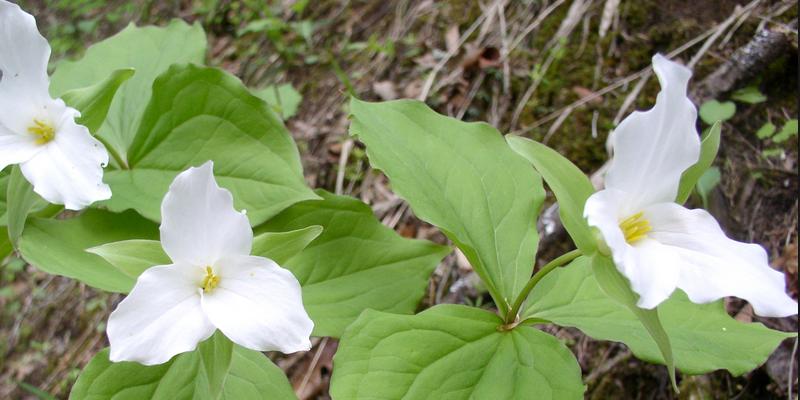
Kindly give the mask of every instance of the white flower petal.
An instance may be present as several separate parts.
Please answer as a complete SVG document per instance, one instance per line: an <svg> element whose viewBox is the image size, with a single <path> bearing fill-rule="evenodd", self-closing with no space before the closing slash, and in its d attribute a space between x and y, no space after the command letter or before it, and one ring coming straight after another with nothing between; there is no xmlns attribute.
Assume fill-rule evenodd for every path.
<svg viewBox="0 0 800 400"><path fill-rule="evenodd" d="M640 297L637 304L640 308L653 309L670 296L678 286L681 270L681 260L671 249L652 239L644 239L635 243L632 247L631 255L622 267L622 271L631 283L631 287Z"/></svg>
<svg viewBox="0 0 800 400"><path fill-rule="evenodd" d="M39 147L43 148L31 158L21 164L22 173L33 185L34 191L50 203L64 204L66 209L79 210L97 201L108 199L111 195L110 187L102 182L103 170L108 161L108 154L104 146L90 134L87 128L74 122L74 117L78 113L73 109L64 106L60 99L53 102L63 107L59 120L55 124L56 132L53 140Z"/></svg>
<svg viewBox="0 0 800 400"><path fill-rule="evenodd" d="M606 244L610 250L616 267L631 283L631 287L640 297L638 306L644 308L653 308L669 297L677 286L679 274L679 264L675 262L678 258L658 243L649 239L644 239L631 245L626 240L619 221L637 212L628 208L627 204L629 197L626 193L612 189L607 189L595 193L587 199L584 212L590 226L596 227L601 233Z"/></svg>
<svg viewBox="0 0 800 400"><path fill-rule="evenodd" d="M301 287L292 273L266 258L253 256L234 256L220 260L213 268L220 278L218 287L209 292L203 294L202 305L209 319L232 341L247 348L260 351L271 351L276 350L286 353L309 350L311 346L309 337L313 329L313 323L305 311L301 296Z"/></svg>
<svg viewBox="0 0 800 400"><path fill-rule="evenodd" d="M599 229L606 243L611 250L619 250L614 253L616 258L618 253L620 257L624 250L630 247L625 240L624 235L619 226L620 219L624 218L633 213L626 205L629 196L625 193L614 189L605 189L592 194L587 200L584 207L584 215L587 219L588 224Z"/></svg>
<svg viewBox="0 0 800 400"><path fill-rule="evenodd" d="M739 297L751 303L756 314L763 316L781 317L797 314L798 304L786 294L784 275L769 266L767 254L761 246L734 241L726 236L715 219L707 211L699 209L690 210L674 203L652 205L645 210L645 216L650 222L653 230L648 236L659 242L680 258L681 271L678 287L685 291L692 301L698 303L705 303L729 296Z"/></svg>
<svg viewBox="0 0 800 400"><path fill-rule="evenodd" d="M195 349L198 344L212 335L215 329L204 313L201 306L200 286L203 276L202 267L174 264L163 266L156 266L148 269L140 275L134 288L109 317L107 332L110 343L110 359L115 362L124 361L134 361L147 365L164 363L177 354Z"/></svg>
<svg viewBox="0 0 800 400"><path fill-rule="evenodd" d="M37 30L35 19L15 4L0 0L0 170L11 164L18 164L30 159L42 149L34 143L36 138L28 133L27 129L32 123L34 118L50 119L46 108L53 102L48 93L49 79L46 72L50 51L48 43Z"/></svg>
<svg viewBox="0 0 800 400"><path fill-rule="evenodd" d="M0 123L0 170L4 169L9 165L22 163L32 158L44 148L36 144L34 135L21 135L10 130Z"/></svg>
<svg viewBox="0 0 800 400"><path fill-rule="evenodd" d="M0 4L0 70L2 74L0 81L0 106L12 105L30 99L44 100L49 97L48 91L49 83L47 72L47 67L50 54L50 47L47 41L38 31L34 17L24 11L18 5L2 0Z"/></svg>
<svg viewBox="0 0 800 400"><path fill-rule="evenodd" d="M614 153L606 178L606 187L632 194L632 207L641 209L650 204L674 201L676 197L681 175L689 167L698 161L700 150L700 139L695 126L697 113L696 109L687 96L687 87L691 74L690 70L657 54L653 59L653 65L662 87L653 108L644 112L634 112L622 121L616 129L611 142Z"/></svg>
<svg viewBox="0 0 800 400"><path fill-rule="evenodd" d="M160 227L162 247L174 262L184 262L201 266L211 264L222 257L232 255L250 255L253 235L247 217L234 209L232 196L229 191L218 186L213 175L213 163L209 161L199 167L190 168L177 176L171 185L163 200L161 208L162 223Z"/></svg>

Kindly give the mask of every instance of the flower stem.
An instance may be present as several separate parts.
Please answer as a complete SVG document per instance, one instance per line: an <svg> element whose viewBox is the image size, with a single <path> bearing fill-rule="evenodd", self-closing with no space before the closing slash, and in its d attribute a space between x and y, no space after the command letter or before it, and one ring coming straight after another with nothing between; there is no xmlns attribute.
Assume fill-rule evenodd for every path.
<svg viewBox="0 0 800 400"><path fill-rule="evenodd" d="M513 304L510 311L506 316L506 323L509 324L514 322L523 303L525 301L532 290L546 275L556 268L568 263L582 254L581 251L576 249L566 253L549 262L534 274L519 294Z"/></svg>
<svg viewBox="0 0 800 400"><path fill-rule="evenodd" d="M101 142L105 147L108 152L111 156L117 163L120 169L130 169L125 159L117 150L117 149L112 146L103 138L99 135L93 135L92 136Z"/></svg>

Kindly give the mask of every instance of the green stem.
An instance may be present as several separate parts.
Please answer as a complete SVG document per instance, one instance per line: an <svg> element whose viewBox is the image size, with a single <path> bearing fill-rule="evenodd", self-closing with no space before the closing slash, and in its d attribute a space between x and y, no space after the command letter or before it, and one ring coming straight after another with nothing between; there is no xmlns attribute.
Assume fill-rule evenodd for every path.
<svg viewBox="0 0 800 400"><path fill-rule="evenodd" d="M126 161L116 149L108 143L105 139L98 135L93 135L93 137L100 141L105 147L108 152L117 163L121 169L130 169Z"/></svg>
<svg viewBox="0 0 800 400"><path fill-rule="evenodd" d="M519 294L513 304L508 314L506 314L506 323L509 324L513 323L516 319L523 303L527 298L533 288L549 273L556 268L568 263L582 254L581 251L576 249L562 255L551 261L544 266L537 272L531 278Z"/></svg>

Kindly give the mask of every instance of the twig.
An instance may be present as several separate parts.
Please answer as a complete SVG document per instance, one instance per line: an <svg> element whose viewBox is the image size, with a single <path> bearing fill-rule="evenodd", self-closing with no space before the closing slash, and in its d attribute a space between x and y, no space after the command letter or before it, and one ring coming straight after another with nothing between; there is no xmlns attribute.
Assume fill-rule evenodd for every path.
<svg viewBox="0 0 800 400"><path fill-rule="evenodd" d="M786 50L790 47L790 40L787 36L788 32L796 31L798 24L796 19L787 26L778 26L758 30L753 38L746 44L735 51L728 60L721 65L696 86L692 97L697 100L716 98L723 94L731 91L744 82L758 75L773 61L786 54Z"/></svg>
<svg viewBox="0 0 800 400"><path fill-rule="evenodd" d="M347 139L342 145L339 159L337 175L335 186L335 192L338 196L342 194L343 184L346 167L350 152L353 146L353 139Z"/></svg>
<svg viewBox="0 0 800 400"><path fill-rule="evenodd" d="M616 15L620 1L621 0L606 0L602 13L601 20L598 32L600 38L604 38L613 21L615 15Z"/></svg>
<svg viewBox="0 0 800 400"><path fill-rule="evenodd" d="M498 14L499 20L501 39L501 54L503 69L503 89L505 94L510 93L510 67L507 56L509 52L508 45L507 26L505 16L505 9L504 4L501 4Z"/></svg>
<svg viewBox="0 0 800 400"><path fill-rule="evenodd" d="M582 98L547 115L526 128L511 132L509 134L520 135L525 134L542 125L558 117L566 108L577 108L612 91L629 83L651 70L651 65L618 81L588 96ZM668 58L672 58L682 53L715 32L711 29L690 40L666 55Z"/></svg>
<svg viewBox="0 0 800 400"><path fill-rule="evenodd" d="M561 126L568 116L572 113L573 109L572 108L568 108L564 110L564 111L551 126L547 133L542 141L543 144L547 144L549 140L554 134L559 127Z"/></svg>
<svg viewBox="0 0 800 400"><path fill-rule="evenodd" d="M304 393L305 387L308 383L315 368L320 358L322 353L326 346L329 339L328 337L324 337L321 342L319 346L316 351L307 371L302 380L297 391L299 393Z"/></svg>
<svg viewBox="0 0 800 400"><path fill-rule="evenodd" d="M465 99L456 116L456 119L462 119L469 106L472 102L485 78L486 74L483 70L479 75L474 81L466 98Z"/></svg>
<svg viewBox="0 0 800 400"><path fill-rule="evenodd" d="M737 6L733 14L732 14L715 28L715 32L710 36L687 64L687 65L692 70L705 53L713 44L716 40L731 24L735 22L738 17L754 8L762 0L753 0L743 8Z"/></svg>
<svg viewBox="0 0 800 400"><path fill-rule="evenodd" d="M636 99L642 90L652 74L652 70L648 70L640 79L625 99L622 104L620 108L613 121L613 125L616 126L621 120L624 115L628 113L626 112Z"/></svg>
<svg viewBox="0 0 800 400"><path fill-rule="evenodd" d="M459 37L458 45L446 53L444 57L436 64L426 80L421 92L418 97L418 100L424 101L426 100L433 85L434 80L438 74L452 57L457 53L473 32L477 29L500 2L500 0L498 0L490 7L490 11L483 14L476 19L474 23Z"/></svg>
<svg viewBox="0 0 800 400"><path fill-rule="evenodd" d="M615 367L616 365L629 359L633 354L627 349L623 352L618 354L611 359L606 362L602 365L596 368L589 374L585 380L586 385L589 386L593 384L598 378L606 373Z"/></svg>
<svg viewBox="0 0 800 400"><path fill-rule="evenodd" d="M567 17L562 21L556 34L547 44L545 48L548 53L548 57L542 65L533 81L524 94L518 103L512 116L510 127L512 129L516 126L522 113L552 64L559 52L560 41L569 37L583 14L591 4L591 0L587 2L580 0L576 0L570 7Z"/></svg>
<svg viewBox="0 0 800 400"><path fill-rule="evenodd" d="M562 4L563 4L565 0L557 0L551 5L544 9L531 24L527 27L523 31L511 44L508 49L508 54L512 51L519 45L522 40L542 23L546 17Z"/></svg>

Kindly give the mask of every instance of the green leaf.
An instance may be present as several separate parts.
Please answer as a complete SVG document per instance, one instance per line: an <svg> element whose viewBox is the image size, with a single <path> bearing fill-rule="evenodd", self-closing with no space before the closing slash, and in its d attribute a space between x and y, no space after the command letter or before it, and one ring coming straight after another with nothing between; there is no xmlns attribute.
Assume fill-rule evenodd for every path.
<svg viewBox="0 0 800 400"><path fill-rule="evenodd" d="M761 153L762 157L766 158L775 157L781 157L781 158L785 157L785 153L784 149L780 148L771 148L767 149L763 149Z"/></svg>
<svg viewBox="0 0 800 400"><path fill-rule="evenodd" d="M254 238L251 254L271 259L280 265L283 265L293 257L299 254L315 239L323 232L323 227L318 225L313 225L307 227L286 232L266 232L256 236Z"/></svg>
<svg viewBox="0 0 800 400"><path fill-rule="evenodd" d="M6 197L8 206L7 213L8 237L13 245L16 245L19 238L23 231L28 216L31 211L35 209L40 209L48 204L34 193L32 185L28 182L22 174L19 166L13 166L8 180Z"/></svg>
<svg viewBox="0 0 800 400"><path fill-rule="evenodd" d="M352 98L350 105L352 116L351 133L365 143L368 156L373 167L381 170L389 177L394 191L408 202L418 217L440 228L463 252L485 284L503 314L509 311L509 302L513 300L531 276L538 240L535 222L545 195L541 179L526 160L512 151L498 131L486 123L467 123L437 114L422 102L403 100L380 103L368 103Z"/></svg>
<svg viewBox="0 0 800 400"><path fill-rule="evenodd" d="M108 243L87 249L87 252L101 256L110 264L135 280L141 273L152 266L173 264L171 260L164 251L160 242L155 240L134 239ZM318 226L311 226L306 228L288 232L265 233L254 237L252 255L270 258L277 263L281 264L304 249L309 243L321 233L322 228Z"/></svg>
<svg viewBox="0 0 800 400"><path fill-rule="evenodd" d="M8 222L7 213L7 199L8 185L10 177L10 168L5 168L7 169L0 170L0 226L7 226Z"/></svg>
<svg viewBox="0 0 800 400"><path fill-rule="evenodd" d="M678 391L675 373L675 365L670 340L660 321L657 309L646 310L637 306L639 296L631 289L628 280L617 269L611 259L597 253L593 258L592 269L597 282L601 289L609 296L629 309L639 320L647 332L656 344L667 368L674 389Z"/></svg>
<svg viewBox="0 0 800 400"><path fill-rule="evenodd" d="M83 58L77 61L58 63L51 78L50 90L53 97L60 97L70 90L81 88L96 84L99 77L109 76L116 70L132 68L136 70L136 74L119 88L119 92L112 102L105 121L96 134L116 152L124 157L138 129L144 108L149 102L153 80L165 71L171 64L189 62L202 64L205 58L206 46L205 34L199 24L191 26L180 20L175 19L167 27L137 27L132 24L117 34L90 47L86 52Z"/></svg>
<svg viewBox="0 0 800 400"><path fill-rule="evenodd" d="M246 209L251 224L258 224L298 201L317 198L304 182L298 151L293 140L282 123L262 100L252 95L237 78L219 69L188 65L172 66L153 83L152 98L142 118L138 133L129 151L129 170L106 171L105 181L110 185L114 196L104 203L113 211L133 208L145 217L156 221L160 220L160 203L175 176L189 167L199 165L208 160L214 160L214 173L219 185L232 191L236 208Z"/></svg>
<svg viewBox="0 0 800 400"><path fill-rule="evenodd" d="M798 133L798 119L791 119L782 127L781 131L776 134L772 138L773 143L781 143L787 140L792 136L796 136Z"/></svg>
<svg viewBox="0 0 800 400"><path fill-rule="evenodd" d="M725 310L723 301L700 305L692 303L682 291L678 291L658 307L658 315L670 339L676 367L686 374L703 374L719 369L726 369L737 376L756 368L766 360L782 340L794 335L769 329L758 323L741 323L729 316ZM591 337L601 340L611 340L625 343L637 357L652 362L664 364L664 359L658 347L631 310L608 296L600 287L592 270L590 257L581 257L566 267L555 270L543 279L529 298L524 317L543 319L562 326L578 328Z"/></svg>
<svg viewBox="0 0 800 400"><path fill-rule="evenodd" d="M23 389L40 400L56 400L58 399L46 391L25 382L18 382L18 385Z"/></svg>
<svg viewBox="0 0 800 400"><path fill-rule="evenodd" d="M710 125L719 122L723 122L733 117L736 111L736 104L730 101L722 102L713 99L702 104L699 110L699 115L704 122Z"/></svg>
<svg viewBox="0 0 800 400"><path fill-rule="evenodd" d="M133 68L126 68L113 71L105 80L87 87L69 90L61 96L65 103L81 112L81 117L76 122L87 127L89 131L94 133L100 128L106 117L116 93L120 86L126 81L133 76L135 72Z"/></svg>
<svg viewBox="0 0 800 400"><path fill-rule="evenodd" d="M750 104L755 104L763 102L767 100L767 97L762 93L760 91L757 86L750 86L743 88L736 91L731 95L731 98L738 101Z"/></svg>
<svg viewBox="0 0 800 400"><path fill-rule="evenodd" d="M708 209L708 197L711 192L719 183L721 179L719 167L711 167L705 171L705 172L698 181L695 190L701 198L703 204L703 208Z"/></svg>
<svg viewBox="0 0 800 400"><path fill-rule="evenodd" d="M339 337L347 326L356 319L363 310L368 308L399 313L413 313L427 288L430 275L438 263L451 249L425 241L405 239L379 222L367 205L353 198L338 196L322 191L316 191L324 200L298 203L256 229L256 233L293 230L314 225L323 226L322 234L314 240L299 254L291 258L282 266L292 271L303 287L303 303L315 323L314 335Z"/></svg>
<svg viewBox="0 0 800 400"><path fill-rule="evenodd" d="M767 97L762 93L760 91L757 86L749 86L735 91L731 96L732 99L740 102L751 104L755 104L763 102L767 100Z"/></svg>
<svg viewBox="0 0 800 400"><path fill-rule="evenodd" d="M760 139L765 139L770 137L774 134L776 130L776 126L770 122L766 122L756 133L756 136Z"/></svg>
<svg viewBox="0 0 800 400"><path fill-rule="evenodd" d="M272 107L272 108L284 121L296 115L298 107L302 100L301 94L290 84L283 84L281 85L273 85L257 90L253 90L253 94L263 100Z"/></svg>
<svg viewBox="0 0 800 400"><path fill-rule="evenodd" d="M512 149L530 161L554 193L558 203L560 217L565 228L572 238L578 248L585 254L592 254L596 249L596 244L591 230L583 216L585 202L594 192L594 188L588 178L578 167L554 150L545 145L526 138L508 135L506 139Z"/></svg>
<svg viewBox="0 0 800 400"><path fill-rule="evenodd" d="M100 256L116 268L122 272L135 280L142 272L151 267L158 265L168 265L173 263L163 249L160 242L156 240L133 239L108 243L86 249L87 252Z"/></svg>
<svg viewBox="0 0 800 400"><path fill-rule="evenodd" d="M105 349L98 353L84 369L72 389L70 400L136 400L140 399L165 400L278 399L296 399L288 380L281 369L276 366L262 353L246 349L232 343L218 332L211 338L200 344L197 350L181 354L164 364L153 366L146 366L133 362L111 363L108 358L109 349Z"/></svg>
<svg viewBox="0 0 800 400"><path fill-rule="evenodd" d="M64 220L41 219L37 218L30 219L19 241L19 249L23 258L31 264L48 273L66 276L78 280L96 288L113 292L129 292L135 281L135 277L127 274L123 271L114 267L99 256L84 250L101 244L131 239L154 239L158 237L158 230L156 225L133 212L117 214L99 210L88 210L78 217Z"/></svg>
<svg viewBox="0 0 800 400"><path fill-rule="evenodd" d="M584 390L580 368L571 352L555 338L531 327L521 326L509 331L499 331L502 320L496 315L484 310L458 305L438 305L417 315L405 316L367 310L347 330L341 340L335 358L330 391L333 399L518 399L534 397L538 399L582 399Z"/></svg>
<svg viewBox="0 0 800 400"><path fill-rule="evenodd" d="M5 266L5 261L7 257L11 254L14 249L8 236L7 231L0 230L0 267Z"/></svg>
<svg viewBox="0 0 800 400"><path fill-rule="evenodd" d="M691 194L693 189L700 178L711 165L715 159L719 149L721 132L721 123L716 121L709 129L703 138L701 144L701 150L699 158L697 162L686 170L682 175L676 200L676 203L681 204L685 203Z"/></svg>

